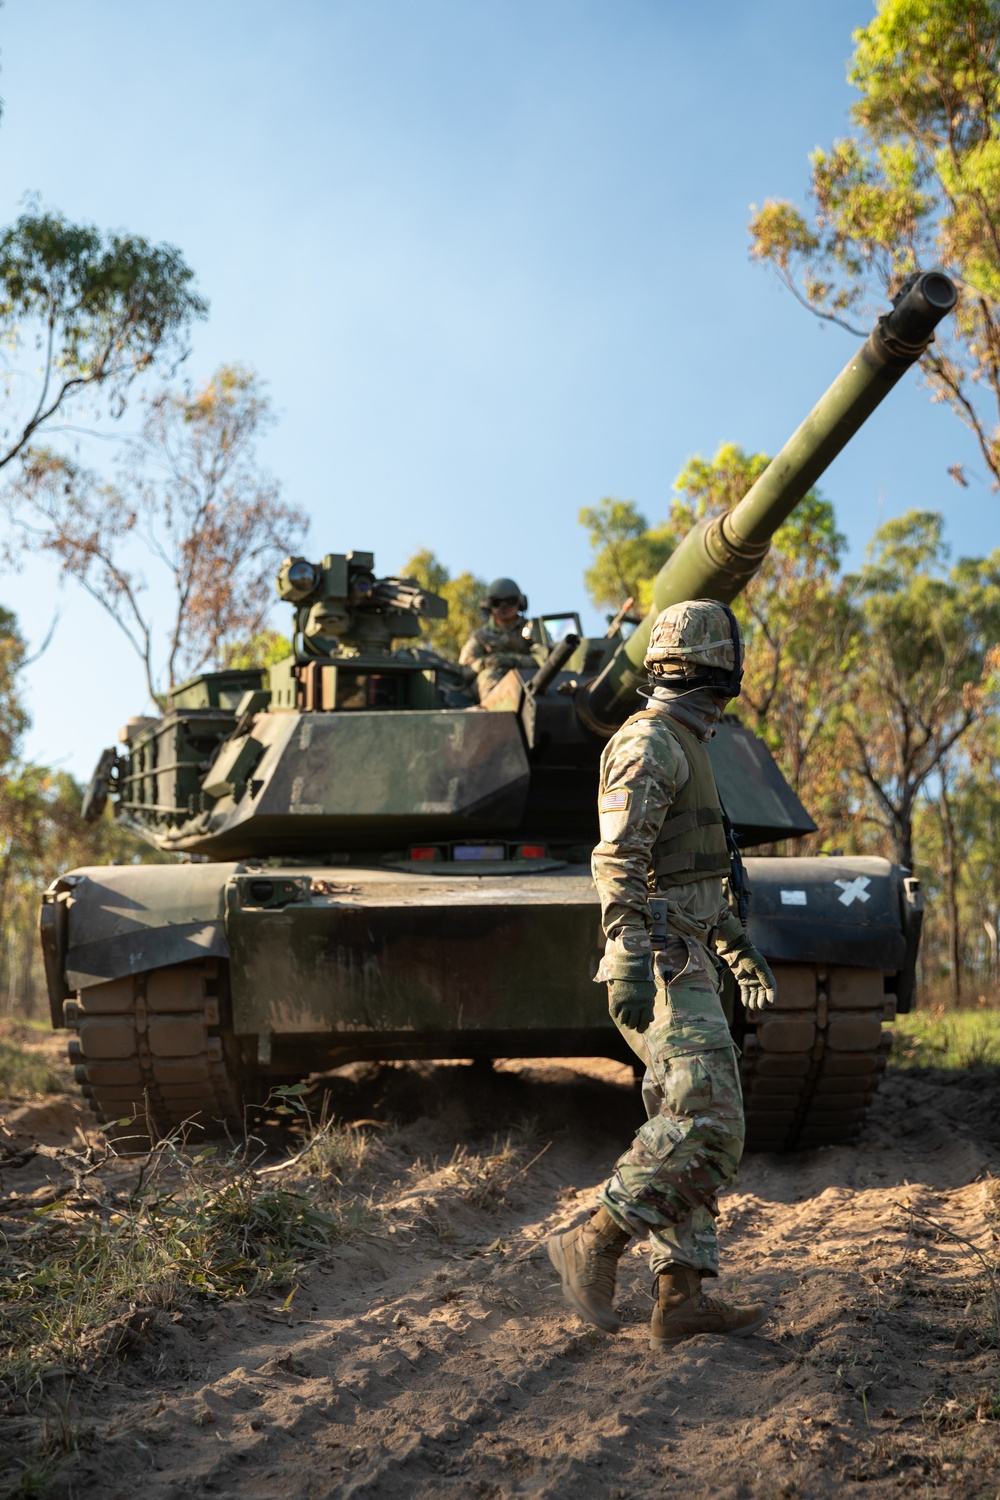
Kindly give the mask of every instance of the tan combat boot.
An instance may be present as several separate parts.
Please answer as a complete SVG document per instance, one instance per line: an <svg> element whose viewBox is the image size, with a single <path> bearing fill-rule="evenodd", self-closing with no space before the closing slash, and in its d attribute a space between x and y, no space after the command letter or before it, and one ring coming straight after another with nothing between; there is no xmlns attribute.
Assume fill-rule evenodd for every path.
<svg viewBox="0 0 1000 1500"><path fill-rule="evenodd" d="M733 1306L719 1299L707 1297L701 1292L701 1273L686 1265L674 1264L658 1274L655 1284L656 1305L652 1315L650 1348L654 1350L672 1346L699 1333L720 1333L744 1336L755 1333L769 1317L769 1310L762 1302Z"/></svg>
<svg viewBox="0 0 1000 1500"><path fill-rule="evenodd" d="M552 1236L547 1243L549 1258L561 1277L563 1294L570 1305L582 1318L610 1332L617 1332L622 1325L613 1310L617 1263L631 1236L618 1226L604 1208L600 1207L589 1220L569 1231Z"/></svg>

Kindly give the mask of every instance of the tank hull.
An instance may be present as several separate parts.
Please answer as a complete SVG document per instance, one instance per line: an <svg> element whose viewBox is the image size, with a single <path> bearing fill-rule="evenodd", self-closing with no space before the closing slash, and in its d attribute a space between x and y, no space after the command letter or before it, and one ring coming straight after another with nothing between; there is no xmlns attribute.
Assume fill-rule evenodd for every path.
<svg viewBox="0 0 1000 1500"><path fill-rule="evenodd" d="M373 865L242 864L92 868L62 877L47 895L43 933L55 1024L69 1025L77 1078L98 1115L107 1120L138 1113L158 1133L195 1118L205 1127L237 1125L244 1102L263 1098L271 1083L362 1060L597 1055L632 1060L607 1014L604 990L592 982L603 948L598 898L587 867L550 861L530 872L527 863L478 874L438 867L426 874ZM884 1020L891 1019L907 959L905 876L880 859L755 859L747 861L756 899L750 933L778 970L779 1006L755 1023L725 994L734 1037L742 1049L750 1146L782 1147L848 1138L860 1125L885 1060Z"/></svg>

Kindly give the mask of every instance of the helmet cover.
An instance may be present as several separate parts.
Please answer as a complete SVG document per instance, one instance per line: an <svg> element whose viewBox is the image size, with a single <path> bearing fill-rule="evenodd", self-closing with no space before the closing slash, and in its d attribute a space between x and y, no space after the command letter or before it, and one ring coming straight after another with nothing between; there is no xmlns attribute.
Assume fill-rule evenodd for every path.
<svg viewBox="0 0 1000 1500"><path fill-rule="evenodd" d="M699 599L680 602L661 611L652 627L644 663L652 678L680 680L688 687L706 686L736 696L739 692L743 669L743 638L738 622L730 607L713 600Z"/></svg>

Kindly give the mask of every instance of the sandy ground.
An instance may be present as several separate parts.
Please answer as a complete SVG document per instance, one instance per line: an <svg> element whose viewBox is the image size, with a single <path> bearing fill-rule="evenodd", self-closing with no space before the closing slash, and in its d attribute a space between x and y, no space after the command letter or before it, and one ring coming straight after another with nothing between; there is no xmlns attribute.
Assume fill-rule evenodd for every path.
<svg viewBox="0 0 1000 1500"><path fill-rule="evenodd" d="M579 1216L638 1121L641 1106L627 1071L609 1063L532 1062L487 1073L465 1066L364 1069L336 1086L333 1103L343 1118L396 1121L376 1136L383 1176L363 1231L308 1269L288 1310L275 1297L152 1317L125 1358L69 1385L62 1396L80 1446L46 1491L65 1500L183 1500L204 1495L254 1500L449 1496L712 1497L879 1496L912 1491L993 1499L1000 1496L1000 1382L996 1312L985 1265L957 1234L997 1265L1000 1114L996 1077L890 1071L862 1146L746 1158L736 1187L723 1201L724 1290L766 1299L774 1311L762 1333L745 1340L700 1335L664 1355L648 1351L649 1279L641 1245L624 1256L619 1302L627 1326L615 1337L590 1329L562 1304L542 1245L547 1233ZM75 1102L60 1098L7 1110L6 1128L22 1137L66 1142L84 1117ZM29 1168L4 1174L3 1192L45 1193L46 1164L37 1158Z"/></svg>

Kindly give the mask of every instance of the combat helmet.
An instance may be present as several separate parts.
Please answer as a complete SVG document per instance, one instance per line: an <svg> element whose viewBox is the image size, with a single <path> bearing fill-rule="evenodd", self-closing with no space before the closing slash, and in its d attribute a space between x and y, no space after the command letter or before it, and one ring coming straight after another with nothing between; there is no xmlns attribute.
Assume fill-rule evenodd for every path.
<svg viewBox="0 0 1000 1500"><path fill-rule="evenodd" d="M516 582L508 577L501 577L492 581L486 591L485 595L479 602L481 609L486 616L500 601L512 599L516 600L519 612L523 615L527 609L528 603L527 599Z"/></svg>
<svg viewBox="0 0 1000 1500"><path fill-rule="evenodd" d="M677 603L661 611L652 627L644 663L653 681L663 681L688 689L702 687L733 697L739 694L743 675L744 649L741 629L731 607L713 600L698 599Z"/></svg>

